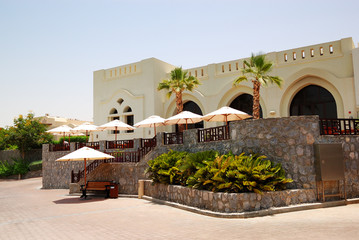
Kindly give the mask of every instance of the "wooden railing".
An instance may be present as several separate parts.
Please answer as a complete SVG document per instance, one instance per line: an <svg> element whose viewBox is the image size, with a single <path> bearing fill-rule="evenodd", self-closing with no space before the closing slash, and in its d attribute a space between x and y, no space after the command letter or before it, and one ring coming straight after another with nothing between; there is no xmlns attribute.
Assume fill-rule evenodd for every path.
<svg viewBox="0 0 359 240"><path fill-rule="evenodd" d="M96 160L91 163L90 164L86 166L86 174L88 174L94 170L96 168L103 163L107 163L114 162L114 159L105 159L103 160ZM71 183L76 183L80 181L80 179L84 177L84 170L79 170L76 174L72 169L71 176Z"/></svg>
<svg viewBox="0 0 359 240"><path fill-rule="evenodd" d="M226 140L230 139L229 130L229 126L227 125L223 126L215 127L203 129L198 129L198 142L208 142L217 141Z"/></svg>
<svg viewBox="0 0 359 240"><path fill-rule="evenodd" d="M359 135L359 119L345 119L341 118L343 119L320 119L319 123L320 129L320 134L323 135Z"/></svg>
<svg viewBox="0 0 359 240"><path fill-rule="evenodd" d="M98 142L86 142L88 143L80 142L76 142L75 148L76 150L81 148L85 146L95 149L99 150L100 148L100 143Z"/></svg>
<svg viewBox="0 0 359 240"><path fill-rule="evenodd" d="M152 148L156 146L156 135L155 137L146 139L141 139L141 147L152 147Z"/></svg>
<svg viewBox="0 0 359 240"><path fill-rule="evenodd" d="M176 133L164 133L164 145L179 144L183 144L183 132L180 132Z"/></svg>
<svg viewBox="0 0 359 240"><path fill-rule="evenodd" d="M110 152L106 153L108 154L115 157L114 159L108 159L112 162L133 162L135 163L140 161L139 154L138 156L138 151L132 151L128 152Z"/></svg>
<svg viewBox="0 0 359 240"><path fill-rule="evenodd" d="M50 152L61 151L70 151L70 145L68 144L50 144L49 146L49 150Z"/></svg>
<svg viewBox="0 0 359 240"><path fill-rule="evenodd" d="M87 166L86 171L87 174L91 173L93 170L103 163L122 162L130 162L134 163L138 162L148 153L155 147L156 147L156 137L149 139L142 139L141 142L141 147L137 151L109 152L105 152L108 154L115 157L116 158L111 159L101 160L96 160ZM72 170L71 177L71 182L74 183L81 181L79 180L84 177L84 170L83 170L76 173Z"/></svg>
<svg viewBox="0 0 359 240"><path fill-rule="evenodd" d="M118 140L116 141L106 141L106 149L120 149L133 148L134 146L134 140Z"/></svg>

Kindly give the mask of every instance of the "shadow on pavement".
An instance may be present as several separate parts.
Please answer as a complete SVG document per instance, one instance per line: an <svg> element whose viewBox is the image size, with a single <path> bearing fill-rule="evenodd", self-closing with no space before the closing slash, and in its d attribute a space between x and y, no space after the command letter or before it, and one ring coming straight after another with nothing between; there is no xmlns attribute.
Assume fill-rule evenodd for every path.
<svg viewBox="0 0 359 240"><path fill-rule="evenodd" d="M85 203L98 202L106 200L105 198L101 197L92 197L92 196L85 199L81 199L80 197L76 197L66 198L54 201L52 201L56 204L78 204Z"/></svg>

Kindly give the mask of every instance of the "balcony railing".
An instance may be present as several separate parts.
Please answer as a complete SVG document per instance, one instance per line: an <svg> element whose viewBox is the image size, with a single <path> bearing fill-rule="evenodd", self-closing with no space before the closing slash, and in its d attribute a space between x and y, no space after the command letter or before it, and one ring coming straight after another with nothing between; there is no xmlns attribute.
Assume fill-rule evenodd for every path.
<svg viewBox="0 0 359 240"><path fill-rule="evenodd" d="M155 137L146 139L141 139L141 147L150 147L152 148L156 146L156 135Z"/></svg>
<svg viewBox="0 0 359 240"><path fill-rule="evenodd" d="M164 133L164 145L179 144L183 144L183 132L180 132L176 133Z"/></svg>
<svg viewBox="0 0 359 240"><path fill-rule="evenodd" d="M115 157L114 159L110 159L106 161L108 162L139 162L140 160L139 155L139 151L131 151L129 152L110 152L106 154L108 154Z"/></svg>
<svg viewBox="0 0 359 240"><path fill-rule="evenodd" d="M116 141L106 141L106 149L122 149L133 148L134 146L134 140L118 140Z"/></svg>
<svg viewBox="0 0 359 240"><path fill-rule="evenodd" d="M359 119L320 119L319 123L320 127L320 134L323 135L359 135Z"/></svg>
<svg viewBox="0 0 359 240"><path fill-rule="evenodd" d="M49 146L49 150L50 152L61 151L70 151L70 145L68 144L50 144Z"/></svg>
<svg viewBox="0 0 359 240"><path fill-rule="evenodd" d="M198 142L208 142L217 141L226 140L230 139L229 130L229 126L227 125L224 126L214 127L211 128L201 129L198 130Z"/></svg>
<svg viewBox="0 0 359 240"><path fill-rule="evenodd" d="M76 150L81 148L85 146L98 150L100 149L100 143L98 142L86 142L88 143L80 142L76 142L75 148Z"/></svg>

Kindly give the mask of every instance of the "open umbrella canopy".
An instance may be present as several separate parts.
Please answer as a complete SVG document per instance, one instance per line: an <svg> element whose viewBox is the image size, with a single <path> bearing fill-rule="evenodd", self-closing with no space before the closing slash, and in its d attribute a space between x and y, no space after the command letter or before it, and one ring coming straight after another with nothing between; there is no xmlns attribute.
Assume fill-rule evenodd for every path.
<svg viewBox="0 0 359 240"><path fill-rule="evenodd" d="M73 132L80 132L84 133L84 132L86 133L95 131L99 131L98 127L94 125L87 122L85 123L84 123L76 127L71 130Z"/></svg>
<svg viewBox="0 0 359 240"><path fill-rule="evenodd" d="M176 124L186 124L186 130L187 128L187 124L193 124L202 121L202 116L188 111L182 111L182 112L165 120L165 124L167 125Z"/></svg>
<svg viewBox="0 0 359 240"><path fill-rule="evenodd" d="M187 123L191 124L196 123L202 121L202 116L191 112L189 111L182 111L182 112L169 118L165 120L165 124L187 124Z"/></svg>
<svg viewBox="0 0 359 240"><path fill-rule="evenodd" d="M112 156L88 147L83 147L62 157L56 160L57 161L76 161L93 160L98 160L115 158Z"/></svg>
<svg viewBox="0 0 359 240"><path fill-rule="evenodd" d="M84 123L72 129L71 132L76 133L85 133L86 137L88 136L88 133L96 131L103 131L99 129L98 128L96 125L91 124L87 122L85 123Z"/></svg>
<svg viewBox="0 0 359 240"><path fill-rule="evenodd" d="M156 136L156 128L157 126L161 126L165 125L164 123L165 119L156 115L153 115L135 124L134 125L134 126L139 128L144 127L154 127L155 134Z"/></svg>
<svg viewBox="0 0 359 240"><path fill-rule="evenodd" d="M249 118L253 117L252 116L246 113L230 107L225 106L202 117L203 120L210 121L221 121L225 122L237 120L241 120Z"/></svg>
<svg viewBox="0 0 359 240"><path fill-rule="evenodd" d="M45 132L48 132L46 133L57 134L61 135L64 134L71 133L72 128L66 125L63 125L49 130Z"/></svg>
<svg viewBox="0 0 359 240"><path fill-rule="evenodd" d="M109 122L98 127L99 130L131 130L135 130L135 128L119 120L114 120L110 122Z"/></svg>
<svg viewBox="0 0 359 240"><path fill-rule="evenodd" d="M98 127L99 130L115 130L115 140L117 140L117 131L120 130L135 130L135 128L119 120L115 120L111 121Z"/></svg>
<svg viewBox="0 0 359 240"><path fill-rule="evenodd" d="M86 185L86 161L89 160L96 160L109 159L114 158L113 156L109 155L91 148L87 147L83 147L62 157L56 160L57 161L84 161L84 181Z"/></svg>
<svg viewBox="0 0 359 240"><path fill-rule="evenodd" d="M64 125L57 127L49 130L45 132L55 135L63 135L63 145L65 141L65 135L68 134L70 135L72 132L71 133L72 128L67 125Z"/></svg>

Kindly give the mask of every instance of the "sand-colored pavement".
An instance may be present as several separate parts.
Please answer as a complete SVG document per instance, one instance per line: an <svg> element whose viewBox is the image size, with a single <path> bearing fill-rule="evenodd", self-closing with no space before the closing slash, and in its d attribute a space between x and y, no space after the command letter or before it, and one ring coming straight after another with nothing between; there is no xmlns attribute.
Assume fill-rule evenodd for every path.
<svg viewBox="0 0 359 240"><path fill-rule="evenodd" d="M100 198L94 198L85 201L73 196L68 196L68 190L41 190L41 177L17 181L13 180L5 181L0 181L0 239L8 240L15 239L153 239L359 239L359 204L355 204L339 207L302 211L248 219L226 219L210 217L193 213L164 205L159 205L148 201L131 198L106 199Z"/></svg>

